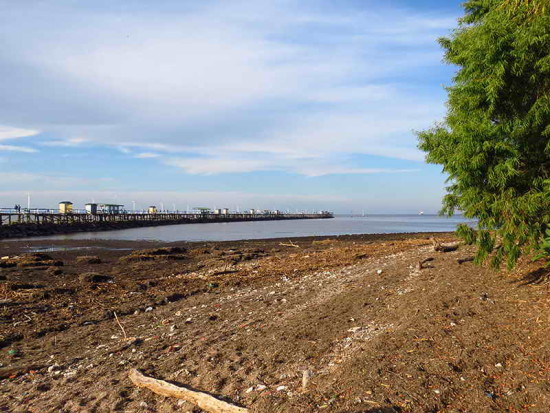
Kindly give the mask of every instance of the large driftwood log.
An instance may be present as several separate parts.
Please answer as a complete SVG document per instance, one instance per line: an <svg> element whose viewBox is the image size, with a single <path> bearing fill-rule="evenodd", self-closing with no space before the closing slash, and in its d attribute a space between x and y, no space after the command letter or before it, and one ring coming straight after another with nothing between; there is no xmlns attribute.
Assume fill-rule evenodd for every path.
<svg viewBox="0 0 550 413"><path fill-rule="evenodd" d="M459 247L460 243L443 244L434 238L432 236L432 240L434 251L439 252L449 252L456 251Z"/></svg>
<svg viewBox="0 0 550 413"><path fill-rule="evenodd" d="M155 379L141 374L136 368L129 371L129 378L136 386L148 389L160 395L181 399L189 402L208 412L215 413L248 413L248 409L233 405L218 399L205 393L190 390L186 388L180 387L162 380Z"/></svg>

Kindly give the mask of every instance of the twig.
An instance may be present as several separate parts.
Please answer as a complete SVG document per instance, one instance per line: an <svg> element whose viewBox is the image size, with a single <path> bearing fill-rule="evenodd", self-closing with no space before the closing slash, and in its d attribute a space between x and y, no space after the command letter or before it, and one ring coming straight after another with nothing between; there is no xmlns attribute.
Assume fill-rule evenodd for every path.
<svg viewBox="0 0 550 413"><path fill-rule="evenodd" d="M160 395L171 397L175 397L189 402L210 413L248 413L248 409L239 407L218 399L208 394L192 390L172 384L162 380L158 380L144 375L135 369L131 369L129 373L129 378L136 386L148 389Z"/></svg>
<svg viewBox="0 0 550 413"><path fill-rule="evenodd" d="M121 329L124 336L124 339L127 340L127 338L128 338L124 328L123 327L120 322L116 314L116 312L113 312L115 319L120 328Z"/></svg>
<svg viewBox="0 0 550 413"><path fill-rule="evenodd" d="M291 247L300 248L300 246L295 244L294 244L290 239L288 243L279 243L280 246L287 246Z"/></svg>

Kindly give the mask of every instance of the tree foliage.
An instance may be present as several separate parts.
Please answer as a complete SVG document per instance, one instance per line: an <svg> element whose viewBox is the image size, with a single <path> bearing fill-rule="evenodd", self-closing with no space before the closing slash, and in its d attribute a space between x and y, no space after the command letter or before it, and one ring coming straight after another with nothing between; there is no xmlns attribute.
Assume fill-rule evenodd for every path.
<svg viewBox="0 0 550 413"><path fill-rule="evenodd" d="M477 261L481 262L490 257L493 265L499 266L505 259L509 267L513 267L520 255L534 248L541 249L550 218L550 0L469 0L464 3L465 14L450 36L439 40L445 51L445 61L458 67L452 86L448 87L448 110L444 121L429 130L418 133L420 148L426 152L428 162L442 165L449 183L441 212L450 215L459 209L466 217L479 219L476 231L462 225L458 231L466 241L478 245Z"/></svg>

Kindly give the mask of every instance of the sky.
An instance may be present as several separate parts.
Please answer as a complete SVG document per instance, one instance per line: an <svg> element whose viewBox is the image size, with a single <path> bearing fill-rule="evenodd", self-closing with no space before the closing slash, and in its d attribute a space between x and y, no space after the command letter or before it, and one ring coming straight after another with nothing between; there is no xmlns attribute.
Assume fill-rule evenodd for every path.
<svg viewBox="0 0 550 413"><path fill-rule="evenodd" d="M54 208L58 201L71 200L77 208L88 202L114 202L143 208L153 204L181 210L195 206L295 210L331 210L336 212L397 213L438 212L446 181L440 166L425 164L414 131L429 128L446 114L444 86L450 84L455 68L445 65L437 37L449 35L461 13L460 1L448 0L230 0L95 1L61 0L0 0L0 207L26 206L29 192L32 207Z"/></svg>

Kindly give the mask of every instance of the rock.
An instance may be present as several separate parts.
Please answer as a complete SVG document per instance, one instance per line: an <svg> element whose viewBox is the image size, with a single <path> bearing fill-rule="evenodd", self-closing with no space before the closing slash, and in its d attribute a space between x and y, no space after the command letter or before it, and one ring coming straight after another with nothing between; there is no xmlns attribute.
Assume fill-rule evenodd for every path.
<svg viewBox="0 0 550 413"><path fill-rule="evenodd" d="M63 266L63 261L53 259L52 257L46 254L40 253L31 253L33 254L28 254L18 257L14 257L7 262L14 262L19 267L36 267Z"/></svg>
<svg viewBox="0 0 550 413"><path fill-rule="evenodd" d="M111 282L115 279L112 276L99 274L100 273L95 273L91 272L93 273L83 273L79 275L79 280L83 282L96 283L100 283Z"/></svg>
<svg viewBox="0 0 550 413"><path fill-rule="evenodd" d="M137 262L141 261L162 260L182 260L187 258L185 253L187 252L186 248L182 247L168 247L166 248L158 248L154 249L138 250L134 251L130 254L119 259L120 262Z"/></svg>
<svg viewBox="0 0 550 413"><path fill-rule="evenodd" d="M36 291L31 294L31 298L37 300L47 299L51 297L50 293L47 291Z"/></svg>
<svg viewBox="0 0 550 413"><path fill-rule="evenodd" d="M62 369L60 365L56 363L47 368L48 373L51 373L56 371L60 371Z"/></svg>
<svg viewBox="0 0 550 413"><path fill-rule="evenodd" d="M376 271L378 275L382 274L383 272L383 270L381 269L379 269Z"/></svg>
<svg viewBox="0 0 550 413"><path fill-rule="evenodd" d="M99 264L102 262L100 258L97 256L79 256L76 258L76 262L79 264Z"/></svg>
<svg viewBox="0 0 550 413"><path fill-rule="evenodd" d="M51 266L47 268L46 272L51 275L58 276L56 275L60 275L64 272L61 269L54 266Z"/></svg>

